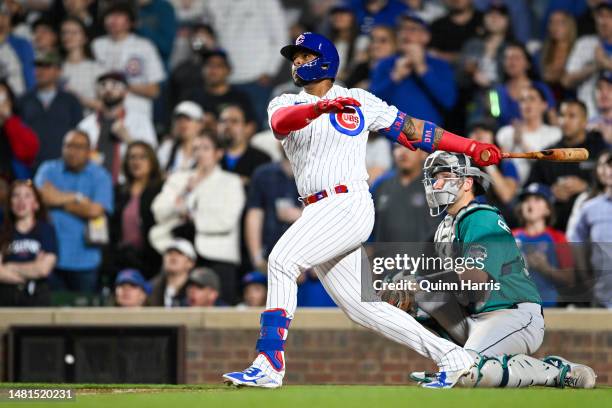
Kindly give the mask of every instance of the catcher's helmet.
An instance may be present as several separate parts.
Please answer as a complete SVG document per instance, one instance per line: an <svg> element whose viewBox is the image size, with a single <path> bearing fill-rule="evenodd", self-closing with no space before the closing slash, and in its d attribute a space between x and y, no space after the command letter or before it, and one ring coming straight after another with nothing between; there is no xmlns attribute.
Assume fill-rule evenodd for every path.
<svg viewBox="0 0 612 408"><path fill-rule="evenodd" d="M333 79L336 77L339 66L339 55L333 43L328 39L322 35L310 32L305 32L297 37L294 44L288 45L282 48L280 52L286 58L292 61L295 53L301 50L310 52L316 54L317 58L300 66L296 70L297 75L304 81L309 82L326 78Z"/></svg>
<svg viewBox="0 0 612 408"><path fill-rule="evenodd" d="M471 177L474 181L476 195L484 194L489 187L491 182L490 176L471 163L470 157L464 154L454 153L443 151L436 151L426 158L423 168L424 177L423 181L428 205L432 216L436 216L443 212L450 204L454 203L457 198L459 191L459 184L451 182L446 183L442 189L436 190L433 186L435 183L435 174L442 172L448 172L453 174L452 180L462 181L465 177Z"/></svg>

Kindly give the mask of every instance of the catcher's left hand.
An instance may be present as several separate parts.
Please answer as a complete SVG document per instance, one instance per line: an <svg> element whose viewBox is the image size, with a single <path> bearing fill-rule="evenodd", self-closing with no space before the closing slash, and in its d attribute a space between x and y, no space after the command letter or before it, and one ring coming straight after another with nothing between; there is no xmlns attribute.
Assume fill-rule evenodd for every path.
<svg viewBox="0 0 612 408"><path fill-rule="evenodd" d="M390 304L408 313L413 316L416 316L417 306L415 299L415 292L407 289L400 290L396 289L393 290L385 289L378 292L378 294L382 301ZM396 282L399 280L414 280L414 277L402 277L402 275L396 275L396 278L392 280Z"/></svg>
<svg viewBox="0 0 612 408"><path fill-rule="evenodd" d="M414 306L416 306L414 302L414 296L411 291L405 290L384 290L379 293L382 301L390 304L410 314Z"/></svg>

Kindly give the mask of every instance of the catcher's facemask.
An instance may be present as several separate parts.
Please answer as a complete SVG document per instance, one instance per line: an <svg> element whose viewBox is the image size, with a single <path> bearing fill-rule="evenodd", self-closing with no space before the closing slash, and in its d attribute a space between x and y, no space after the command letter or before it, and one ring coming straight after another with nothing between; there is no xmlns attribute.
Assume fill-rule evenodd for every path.
<svg viewBox="0 0 612 408"><path fill-rule="evenodd" d="M472 166L470 158L464 154L452 153L444 151L436 151L425 159L423 169L424 177L423 181L427 202L430 209L431 216L437 216L443 212L452 204L457 200L460 189L466 177L472 177L476 187L476 195L484 194L488 188L491 181L490 177L476 166ZM443 172L451 173L454 177L443 177L444 183L442 187L438 189L434 189L434 185L437 180L436 175Z"/></svg>

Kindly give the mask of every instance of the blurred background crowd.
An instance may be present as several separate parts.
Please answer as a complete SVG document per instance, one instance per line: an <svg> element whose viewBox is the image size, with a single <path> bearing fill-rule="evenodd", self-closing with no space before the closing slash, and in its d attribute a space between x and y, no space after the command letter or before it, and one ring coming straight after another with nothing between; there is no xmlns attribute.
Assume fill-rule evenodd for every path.
<svg viewBox="0 0 612 408"><path fill-rule="evenodd" d="M266 298L266 258L278 238L302 213L290 165L268 127L266 112L268 100L280 94L300 91L290 79L290 63L281 57L279 50L306 30L326 34L336 44L341 60L337 84L364 88L413 116L435 122L451 131L516 152L555 147L585 147L591 154L589 162L565 164L511 160L485 169L493 180L492 190L479 199L499 207L524 251L530 270L548 306L612 306L612 1L608 0L50 0L0 0L0 306L88 305L151 306L263 306ZM377 215L371 242L421 242L431 240L439 219L429 216L421 181L423 152L412 152L371 133L368 143L367 164ZM313 272L305 270L299 281L298 306L334 306ZM570 251L567 242L590 243L582 252Z"/></svg>

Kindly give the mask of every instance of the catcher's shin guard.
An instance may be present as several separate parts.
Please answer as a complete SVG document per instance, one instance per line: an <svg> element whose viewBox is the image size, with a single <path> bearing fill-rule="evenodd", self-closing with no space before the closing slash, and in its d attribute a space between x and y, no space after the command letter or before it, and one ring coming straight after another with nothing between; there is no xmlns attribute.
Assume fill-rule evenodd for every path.
<svg viewBox="0 0 612 408"><path fill-rule="evenodd" d="M545 386L557 386L560 370L553 365L530 356L522 354L515 355L504 355L498 358L492 357L480 357L478 364L479 369L477 373L477 378L466 376L458 384L458 386L466 387L491 388L495 387L512 388L517 388L526 387L534 385Z"/></svg>
<svg viewBox="0 0 612 408"><path fill-rule="evenodd" d="M532 385L549 386L556 386L559 373L559 369L554 366L543 361L527 355L522 354L518 354L513 356L505 356L502 360L502 364L505 374L500 387L514 388L525 387Z"/></svg>

